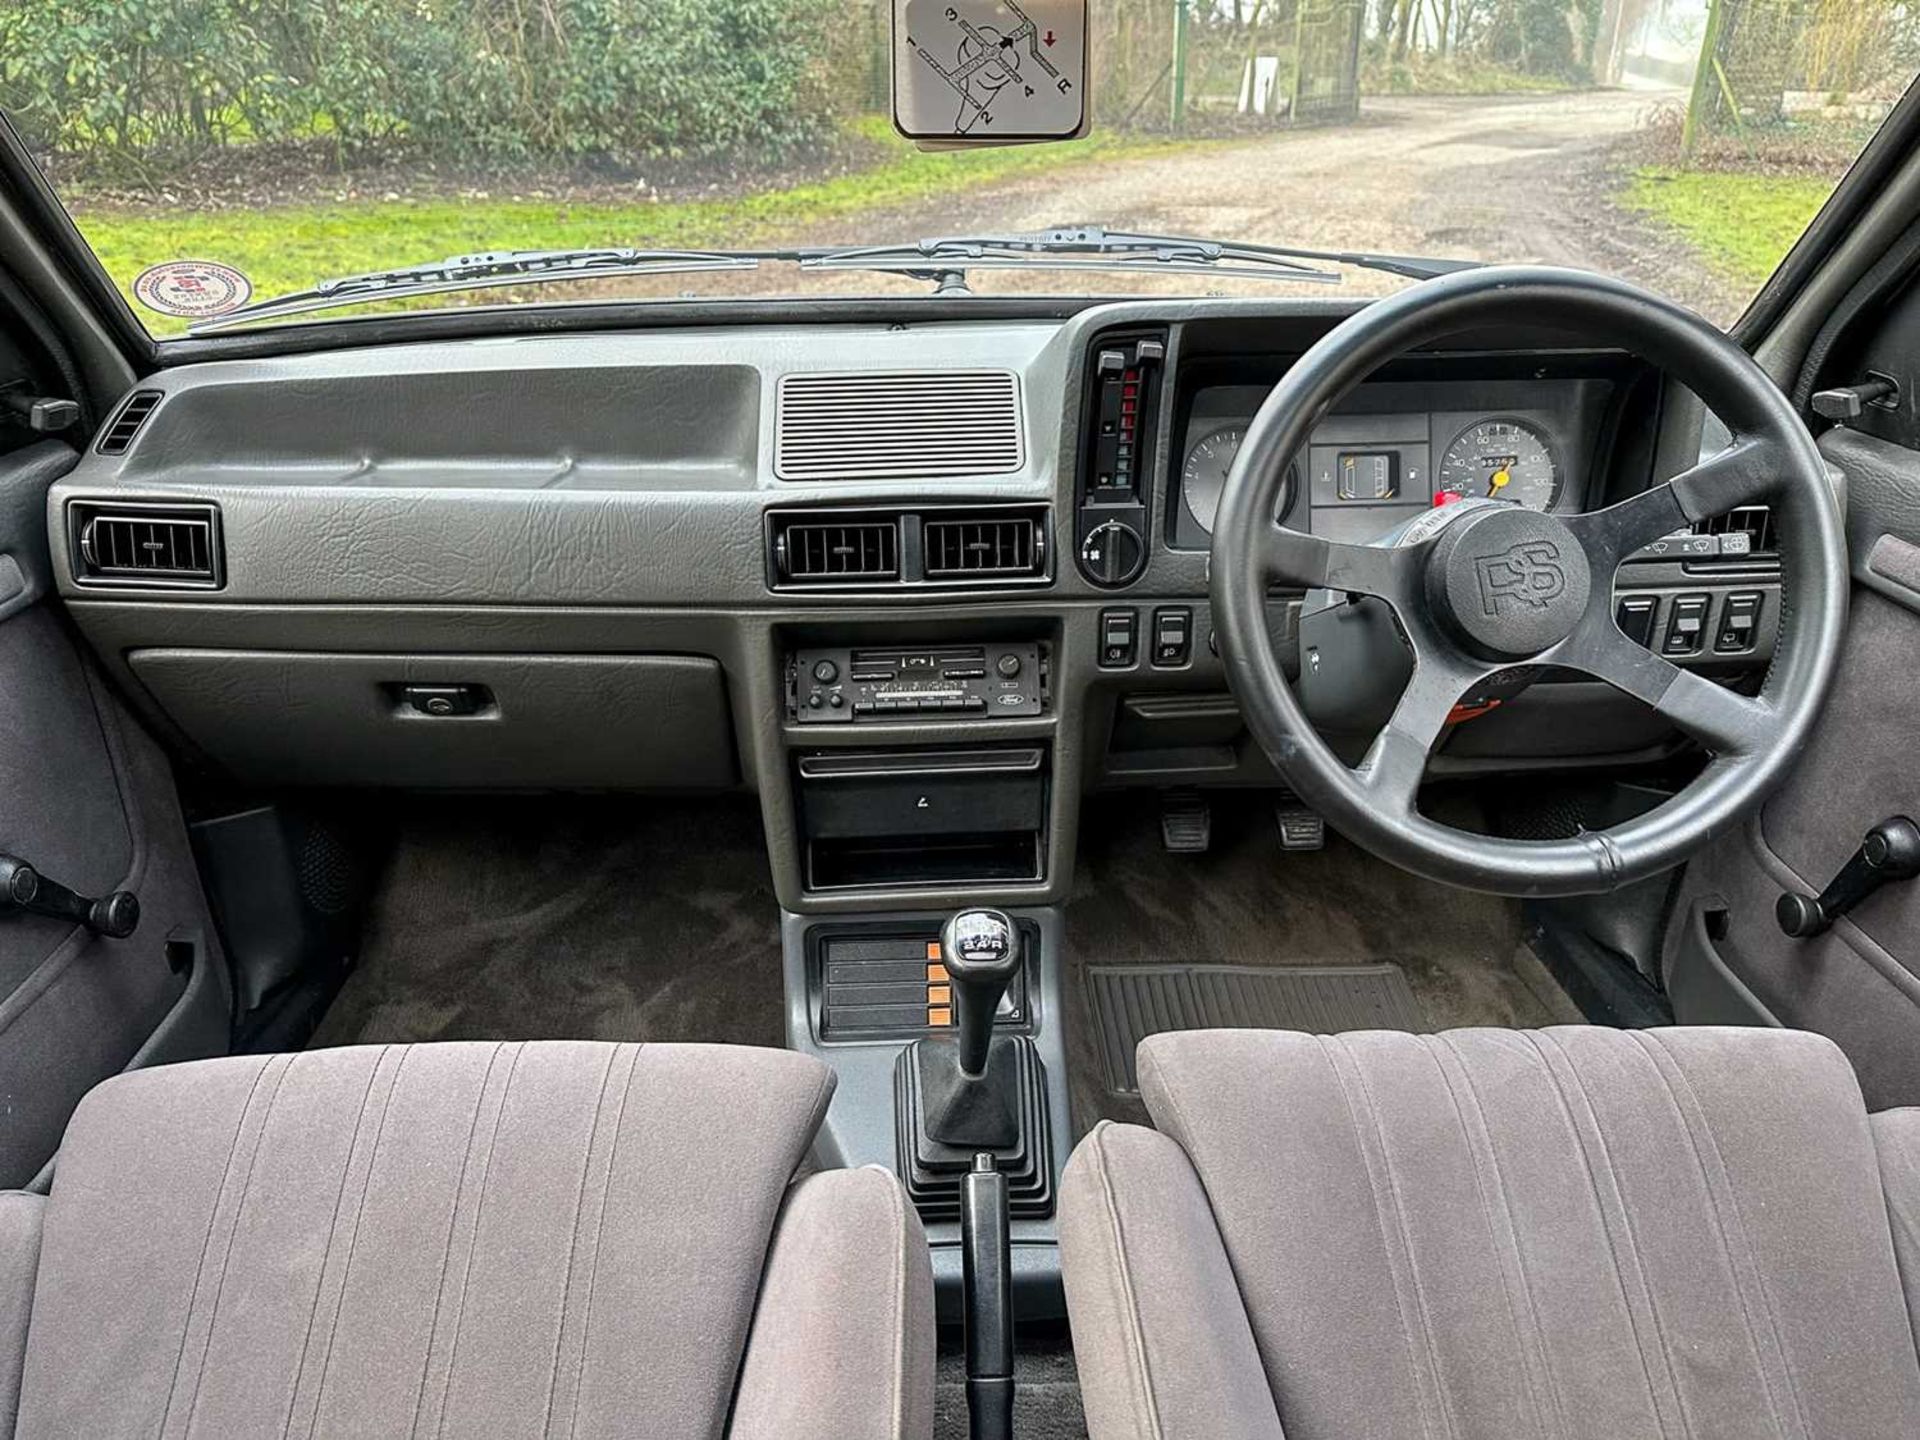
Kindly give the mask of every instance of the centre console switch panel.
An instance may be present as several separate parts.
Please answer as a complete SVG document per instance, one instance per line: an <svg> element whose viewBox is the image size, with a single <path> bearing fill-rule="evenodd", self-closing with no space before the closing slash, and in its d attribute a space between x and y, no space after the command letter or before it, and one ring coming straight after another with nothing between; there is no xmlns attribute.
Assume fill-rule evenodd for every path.
<svg viewBox="0 0 1920 1440"><path fill-rule="evenodd" d="M963 646L932 646L806 649L794 653L789 663L791 713L802 724L852 723L900 719L907 716L945 718L1022 718L1043 714L1045 689L1044 650L1036 641Z"/></svg>

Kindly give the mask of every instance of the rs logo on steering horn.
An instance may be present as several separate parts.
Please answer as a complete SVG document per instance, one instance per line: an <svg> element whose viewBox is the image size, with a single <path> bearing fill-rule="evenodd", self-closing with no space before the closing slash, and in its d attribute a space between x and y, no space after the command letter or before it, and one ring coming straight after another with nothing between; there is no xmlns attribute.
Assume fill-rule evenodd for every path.
<svg viewBox="0 0 1920 1440"><path fill-rule="evenodd" d="M1504 602L1542 609L1566 591L1566 574L1561 564L1559 548L1548 540L1531 540L1518 543L1498 554L1479 558L1475 562L1480 594L1485 615L1497 617Z"/></svg>

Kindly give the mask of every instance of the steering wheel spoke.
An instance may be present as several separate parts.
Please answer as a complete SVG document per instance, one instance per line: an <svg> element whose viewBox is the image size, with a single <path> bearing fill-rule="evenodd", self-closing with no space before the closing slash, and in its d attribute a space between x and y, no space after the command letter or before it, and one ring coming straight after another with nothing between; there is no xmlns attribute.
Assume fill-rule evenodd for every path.
<svg viewBox="0 0 1920 1440"><path fill-rule="evenodd" d="M1336 542L1276 524L1267 525L1260 557L1266 581L1375 596L1397 605L1412 598L1426 545L1400 547Z"/></svg>
<svg viewBox="0 0 1920 1440"><path fill-rule="evenodd" d="M1764 701L1749 698L1679 666L1624 637L1603 613L1598 613L1551 657L1553 662L1585 672L1642 701L1716 755L1736 757L1757 751L1771 732L1776 714Z"/></svg>
<svg viewBox="0 0 1920 1440"><path fill-rule="evenodd" d="M1464 693L1492 672L1492 667L1475 666L1426 647L1418 647L1416 666L1390 717L1355 772L1379 806L1399 815L1413 812L1430 752Z"/></svg>
<svg viewBox="0 0 1920 1440"><path fill-rule="evenodd" d="M1610 576L1620 563L1642 547L1704 519L1760 499L1775 489L1787 461L1778 444L1762 437L1746 436L1664 483L1603 510L1567 517L1567 525L1585 550L1595 575Z"/></svg>

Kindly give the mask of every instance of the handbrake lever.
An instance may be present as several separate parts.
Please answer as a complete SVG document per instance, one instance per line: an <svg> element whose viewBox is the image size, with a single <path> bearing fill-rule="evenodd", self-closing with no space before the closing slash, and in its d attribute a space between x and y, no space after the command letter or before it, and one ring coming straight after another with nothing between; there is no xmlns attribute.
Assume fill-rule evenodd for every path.
<svg viewBox="0 0 1920 1440"><path fill-rule="evenodd" d="M1825 933L1837 919L1889 883L1914 879L1920 872L1920 828L1911 818L1897 815L1887 818L1868 831L1859 848L1818 896L1811 898L1790 892L1781 895L1776 903L1776 919L1783 932L1795 938L1810 938Z"/></svg>
<svg viewBox="0 0 1920 1440"><path fill-rule="evenodd" d="M140 909L137 897L129 891L116 891L94 900L46 878L25 861L0 852L0 917L12 910L71 921L107 938L122 939L131 935L138 925Z"/></svg>

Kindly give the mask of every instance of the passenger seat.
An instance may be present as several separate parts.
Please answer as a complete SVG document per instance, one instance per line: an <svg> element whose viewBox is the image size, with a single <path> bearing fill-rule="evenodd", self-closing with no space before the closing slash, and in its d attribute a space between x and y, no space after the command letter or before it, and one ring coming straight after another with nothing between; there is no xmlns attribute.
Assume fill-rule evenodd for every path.
<svg viewBox="0 0 1920 1440"><path fill-rule="evenodd" d="M535 1436L924 1437L932 1428L934 1330L931 1272L923 1230L892 1175L874 1169L825 1172L791 1183L832 1095L833 1073L799 1054L730 1046L539 1042L400 1045L209 1061L126 1074L92 1090L69 1123L50 1196L0 1195L0 1423L19 1437L445 1436L469 1440Z"/></svg>

